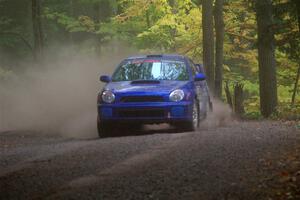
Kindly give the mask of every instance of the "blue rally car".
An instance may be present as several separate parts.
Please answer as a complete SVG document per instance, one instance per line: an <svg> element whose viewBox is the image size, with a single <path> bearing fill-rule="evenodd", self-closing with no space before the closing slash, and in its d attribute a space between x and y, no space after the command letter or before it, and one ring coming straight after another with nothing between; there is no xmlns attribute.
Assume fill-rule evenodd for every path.
<svg viewBox="0 0 300 200"><path fill-rule="evenodd" d="M182 130L191 131L196 130L199 126L200 121L206 117L207 113L212 107L203 67L199 64L195 64L187 57L179 55L147 55L145 56L129 57L121 62L112 76L100 76L101 81L107 83L98 96L98 120L97 118L98 132L100 137L106 137L111 135L112 129L120 123L133 125L136 124L145 124L168 123Z"/></svg>

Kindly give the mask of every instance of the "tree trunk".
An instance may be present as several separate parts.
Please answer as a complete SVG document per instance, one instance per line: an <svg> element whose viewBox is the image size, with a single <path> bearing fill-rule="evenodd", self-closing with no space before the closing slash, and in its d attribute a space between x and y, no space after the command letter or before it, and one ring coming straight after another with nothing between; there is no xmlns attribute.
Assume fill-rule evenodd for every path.
<svg viewBox="0 0 300 200"><path fill-rule="evenodd" d="M95 2L93 8L94 6L94 20L98 23L100 23L102 19L102 14L101 10L102 12L101 7L101 2Z"/></svg>
<svg viewBox="0 0 300 200"><path fill-rule="evenodd" d="M99 22L104 22L110 18L113 14L115 11L113 7L114 6L113 3L115 2L108 0L103 0L94 3L95 17L94 16L95 21Z"/></svg>
<svg viewBox="0 0 300 200"><path fill-rule="evenodd" d="M214 90L214 76L215 72L214 67L214 33L213 12L213 0L203 0L202 3L202 18L203 38L203 62L206 69L206 73L207 73L209 87L213 90Z"/></svg>
<svg viewBox="0 0 300 200"><path fill-rule="evenodd" d="M68 14L72 17L74 17L74 0L70 0L69 5L69 9L70 7L69 11L70 13ZM73 44L74 42L74 36L72 32L68 31L67 31L70 44Z"/></svg>
<svg viewBox="0 0 300 200"><path fill-rule="evenodd" d="M115 3L108 0L101 0L103 1L98 1L94 2L94 19L101 27L101 23L102 23L109 19L114 11L112 7L114 6L110 3ZM94 35L96 42L97 40L96 47L96 53L99 55L101 55L103 51L103 38L106 36L103 34L98 34Z"/></svg>
<svg viewBox="0 0 300 200"><path fill-rule="evenodd" d="M39 60L42 57L43 53L43 49L44 45L43 40L43 35L41 19L41 0L32 0L32 15L33 31L33 35L34 43L33 48L34 56L35 60Z"/></svg>
<svg viewBox="0 0 300 200"><path fill-rule="evenodd" d="M294 105L297 91L299 79L300 77L300 62L299 65L295 81L293 92L291 104L293 106Z"/></svg>
<svg viewBox="0 0 300 200"><path fill-rule="evenodd" d="M300 1L298 0L294 0L295 4L296 4L297 12L298 19L299 33L300 31Z"/></svg>
<svg viewBox="0 0 300 200"><path fill-rule="evenodd" d="M149 10L147 10L145 14L146 14L146 18L147 28L150 29L151 28L150 17Z"/></svg>
<svg viewBox="0 0 300 200"><path fill-rule="evenodd" d="M215 21L216 41L216 54L215 79L215 94L217 98L221 99L222 95L222 91L223 71L223 57L224 37L224 19L223 10L224 0L216 0L215 5Z"/></svg>
<svg viewBox="0 0 300 200"><path fill-rule="evenodd" d="M237 83L234 86L234 97L233 95L234 100L233 103L234 101L233 109L234 107L234 112L238 117L242 117L242 116L245 112L244 107L244 103L243 105L244 99L243 84Z"/></svg>
<svg viewBox="0 0 300 200"><path fill-rule="evenodd" d="M118 11L119 13L118 8L118 4L117 0L110 0L111 5L112 9L112 14L113 16L118 15Z"/></svg>
<svg viewBox="0 0 300 200"><path fill-rule="evenodd" d="M172 9L172 14L175 15L176 15L178 11L177 8L177 1L175 0L168 0L168 2L170 6ZM175 39L177 32L176 28L172 28L171 31L171 36L173 40L174 41L175 41ZM176 49L175 42L172 44L174 45L172 45L170 50L173 52L176 52Z"/></svg>
<svg viewBox="0 0 300 200"><path fill-rule="evenodd" d="M258 31L258 49L259 71L259 75L260 97L260 106L261 112L264 117L268 117L276 110L277 102L277 83L276 74L275 49L274 34L272 29L273 21L272 0L256 0L256 12Z"/></svg>
<svg viewBox="0 0 300 200"><path fill-rule="evenodd" d="M296 77L293 91L291 104L292 106L294 105L297 91L299 79L300 77L300 62L298 68L298 69ZM298 0L294 0L295 6L296 4L297 12L298 22L299 36L300 34L300 1Z"/></svg>
<svg viewBox="0 0 300 200"><path fill-rule="evenodd" d="M225 89L226 98L227 102L230 107L230 108L234 108L233 107L232 95L231 95L228 81L226 81L225 84L224 91Z"/></svg>

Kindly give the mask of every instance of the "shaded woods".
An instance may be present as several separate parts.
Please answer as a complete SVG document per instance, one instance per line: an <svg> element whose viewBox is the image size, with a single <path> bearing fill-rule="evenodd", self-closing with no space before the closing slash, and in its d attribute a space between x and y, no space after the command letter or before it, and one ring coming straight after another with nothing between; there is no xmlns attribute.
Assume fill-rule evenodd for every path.
<svg viewBox="0 0 300 200"><path fill-rule="evenodd" d="M299 30L300 26L299 1L295 0L214 0L121 0L69 0L63 1L55 0L51 1L43 0L0 0L0 81L8 81L12 74L19 77L28 65L42 65L49 55L54 56L67 56L69 50L85 55L100 56L108 52L117 52L121 43L138 51L138 53L179 53L192 57L196 62L204 64L210 87L216 98L226 101L227 92L233 94L233 100L240 97L234 97L235 91L234 87L229 87L223 83L228 82L229 86L236 85L243 85L241 98L239 107L243 107L241 115L252 118L267 117L284 117L299 118L300 111L298 82L300 70L300 37Z"/></svg>

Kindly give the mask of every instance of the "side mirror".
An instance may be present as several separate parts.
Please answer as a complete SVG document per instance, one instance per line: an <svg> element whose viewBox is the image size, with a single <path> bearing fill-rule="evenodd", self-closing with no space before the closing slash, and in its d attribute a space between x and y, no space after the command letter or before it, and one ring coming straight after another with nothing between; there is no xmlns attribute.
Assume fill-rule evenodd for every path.
<svg viewBox="0 0 300 200"><path fill-rule="evenodd" d="M203 64L196 64L194 65L198 68L199 72L203 73L205 71L204 68Z"/></svg>
<svg viewBox="0 0 300 200"><path fill-rule="evenodd" d="M105 83L109 83L111 81L111 77L106 75L102 75L104 76L100 76L100 81Z"/></svg>
<svg viewBox="0 0 300 200"><path fill-rule="evenodd" d="M201 73L199 73L195 75L194 80L197 81L201 81L206 80L206 78L205 74Z"/></svg>

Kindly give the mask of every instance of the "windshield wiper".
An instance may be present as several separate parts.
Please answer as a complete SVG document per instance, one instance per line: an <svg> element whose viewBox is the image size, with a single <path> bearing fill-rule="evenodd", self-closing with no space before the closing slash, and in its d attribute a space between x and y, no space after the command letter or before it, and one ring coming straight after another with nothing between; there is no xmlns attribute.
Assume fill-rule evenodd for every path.
<svg viewBox="0 0 300 200"><path fill-rule="evenodd" d="M161 82L158 80L135 80L130 83L132 84L158 84Z"/></svg>

